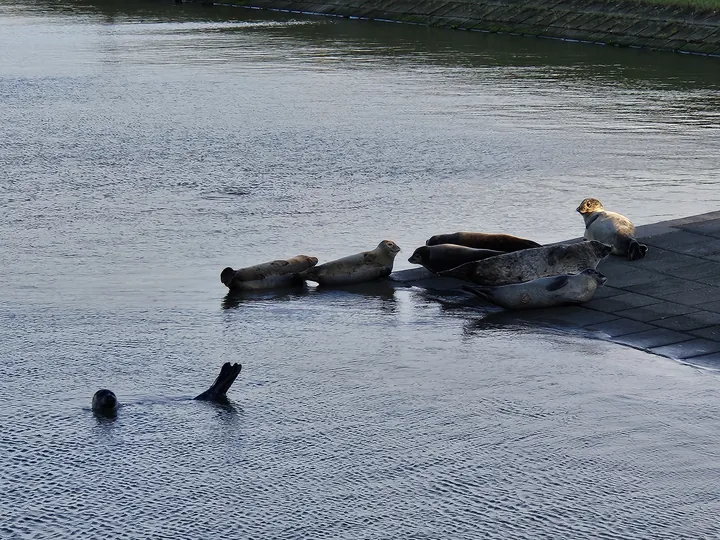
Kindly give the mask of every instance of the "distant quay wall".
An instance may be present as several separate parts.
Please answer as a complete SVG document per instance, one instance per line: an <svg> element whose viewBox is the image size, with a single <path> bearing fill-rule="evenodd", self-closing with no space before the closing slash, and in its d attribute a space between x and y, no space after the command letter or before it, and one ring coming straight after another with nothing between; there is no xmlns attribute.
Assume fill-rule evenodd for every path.
<svg viewBox="0 0 720 540"><path fill-rule="evenodd" d="M633 1L553 0L340 0L321 2L309 0L221 0L215 1L183 0L189 2L295 12L444 27L473 31L514 34L585 42L626 47L646 48L720 57L720 11L700 11L685 7L658 5Z"/></svg>

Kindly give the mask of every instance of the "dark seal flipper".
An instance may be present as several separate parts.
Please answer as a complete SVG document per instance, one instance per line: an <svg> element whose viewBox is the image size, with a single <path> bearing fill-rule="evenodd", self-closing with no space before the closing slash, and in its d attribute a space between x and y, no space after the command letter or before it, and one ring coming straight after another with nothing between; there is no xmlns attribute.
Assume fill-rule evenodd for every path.
<svg viewBox="0 0 720 540"><path fill-rule="evenodd" d="M464 290L469 292L481 298L494 304L495 302L493 301L489 292L489 288L477 286L473 286L463 285L461 288Z"/></svg>
<svg viewBox="0 0 720 540"><path fill-rule="evenodd" d="M221 401L226 399L226 393L232 385L239 374L241 370L242 366L236 363L234 364L227 362L222 366L220 373L210 388L201 394L194 398L195 400L214 401Z"/></svg>
<svg viewBox="0 0 720 540"><path fill-rule="evenodd" d="M632 239L629 244L627 254L628 252L628 260L632 261L644 258L648 250L648 246L641 244L636 240Z"/></svg>

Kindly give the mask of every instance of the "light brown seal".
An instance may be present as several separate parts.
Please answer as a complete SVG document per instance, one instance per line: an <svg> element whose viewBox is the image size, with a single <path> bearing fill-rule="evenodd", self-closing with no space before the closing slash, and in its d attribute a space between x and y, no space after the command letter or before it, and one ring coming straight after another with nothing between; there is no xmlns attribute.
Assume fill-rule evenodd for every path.
<svg viewBox="0 0 720 540"><path fill-rule="evenodd" d="M305 281L298 274L316 265L319 260L315 257L300 255L286 260L277 260L235 270L230 267L225 268L221 273L221 282L233 291L244 291L269 289L301 284Z"/></svg>
<svg viewBox="0 0 720 540"><path fill-rule="evenodd" d="M382 240L374 250L362 252L322 264L304 271L300 276L304 279L316 282L320 285L344 285L360 283L387 276L391 273L395 257L400 250L396 243L389 240Z"/></svg>
<svg viewBox="0 0 720 540"><path fill-rule="evenodd" d="M594 198L585 198L576 210L582 215L586 227L584 238L588 240L596 240L612 246L612 254L626 256L631 261L643 258L647 252L648 246L639 243L635 237L635 228L633 224L627 217L615 212L606 211L600 201Z"/></svg>

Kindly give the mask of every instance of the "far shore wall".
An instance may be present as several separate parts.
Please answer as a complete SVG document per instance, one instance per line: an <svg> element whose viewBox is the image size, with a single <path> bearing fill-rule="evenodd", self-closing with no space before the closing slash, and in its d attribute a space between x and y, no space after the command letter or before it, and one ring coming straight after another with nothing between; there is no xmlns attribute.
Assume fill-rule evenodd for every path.
<svg viewBox="0 0 720 540"><path fill-rule="evenodd" d="M452 1L432 0L338 0L323 2L308 0L218 0L214 2L202 1L203 4L230 5L378 20L385 20L467 30L517 34L623 46L649 48L720 57L720 11L695 11L685 8L659 6L634 2L615 2L604 0L456 0Z"/></svg>

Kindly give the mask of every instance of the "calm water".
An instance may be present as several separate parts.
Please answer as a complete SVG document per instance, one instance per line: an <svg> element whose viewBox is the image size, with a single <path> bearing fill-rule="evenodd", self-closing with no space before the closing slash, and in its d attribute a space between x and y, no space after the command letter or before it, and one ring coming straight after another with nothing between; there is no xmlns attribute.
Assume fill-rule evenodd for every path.
<svg viewBox="0 0 720 540"><path fill-rule="evenodd" d="M616 345L530 327L483 323L483 312L467 303L442 302L419 289L325 292L313 290L227 300L218 271L305 252L324 261L373 247L384 238L403 247L395 268L408 268L407 256L430 235L462 229L511 232L547 242L580 236L584 225L574 209L585 196L594 196L642 224L714 210L720 206L720 63L710 59L528 39L165 3L0 2L0 427L0 536L4 538L307 538L680 539L719 538L720 482L720 376ZM227 408L188 400L207 387L227 359L245 365ZM114 422L98 420L87 408L95 389L112 387L125 405Z"/></svg>

